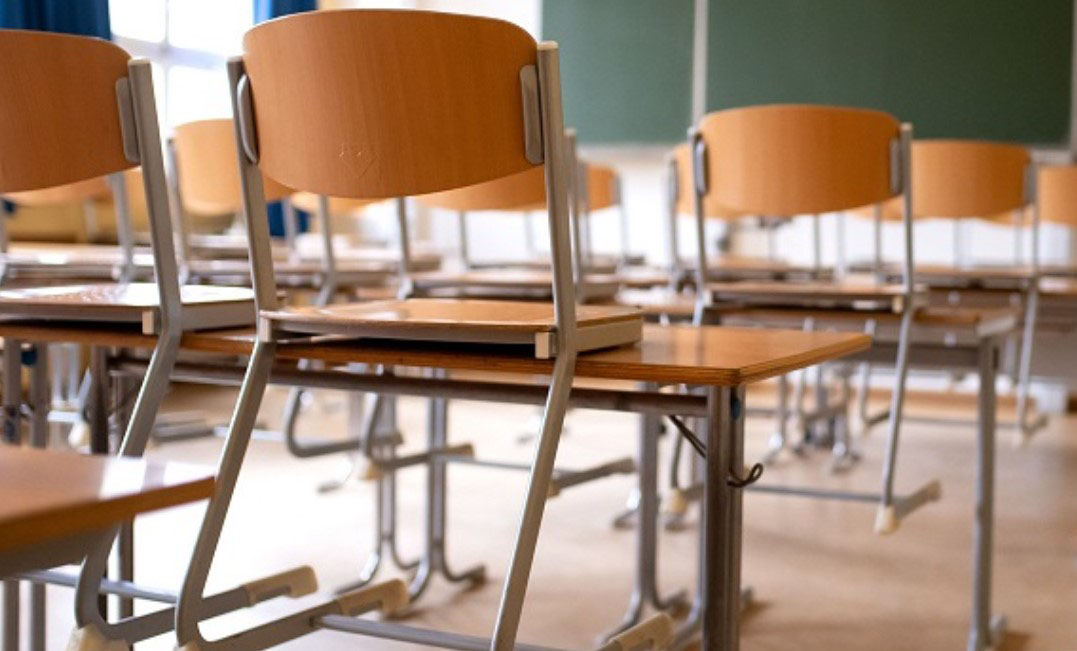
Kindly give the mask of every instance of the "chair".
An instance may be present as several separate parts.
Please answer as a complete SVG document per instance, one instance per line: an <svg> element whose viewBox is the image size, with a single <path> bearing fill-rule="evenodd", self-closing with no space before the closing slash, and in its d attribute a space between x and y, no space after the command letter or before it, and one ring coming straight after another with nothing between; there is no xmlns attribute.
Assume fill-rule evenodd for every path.
<svg viewBox="0 0 1077 651"><path fill-rule="evenodd" d="M690 138L693 150L694 205L697 227L701 231L707 198L733 211L780 216L841 211L903 195L903 221L905 234L903 283L891 285L850 277L834 283L707 283L702 271L706 258L705 247L698 243L696 283L708 290L697 295L696 323L705 321L713 300L737 301L749 305L852 311L870 323L873 314L900 314L900 321L883 486L876 526L879 531L892 531L901 517L938 493L930 485L908 497L896 499L893 490L897 446L907 375L910 330L923 295L913 284L913 252L911 234L912 199L915 188L905 181L911 177L911 125L901 125L890 115L877 111L810 105L769 105L719 111L704 117ZM846 454L850 451L838 448L835 452Z"/></svg>
<svg viewBox="0 0 1077 651"><path fill-rule="evenodd" d="M495 636L495 647L508 650L513 645L578 350L632 343L641 336L639 314L622 308L575 307L567 213L567 152L564 144L556 45L538 44L520 28L495 20L432 12L347 10L304 13L260 24L244 36L244 55L228 63L254 288L259 316L258 336L239 397L218 474L219 490L208 507L181 593L176 622L178 643L189 648L263 648L311 632L321 617L333 613L358 614L379 607L390 611L401 606L399 587L387 587L391 596L349 595L212 643L204 639L199 626L205 615L204 585L276 350L285 336L326 334L440 342L519 345L539 357L554 357L546 414ZM554 304L414 299L312 308L290 308L278 306L261 173L295 189L336 197L375 199L421 195L473 185L543 166L550 214Z"/></svg>
<svg viewBox="0 0 1077 651"><path fill-rule="evenodd" d="M251 323L254 295L248 290L180 286L178 277L149 61L131 59L124 50L107 41L77 36L15 30L0 30L0 83L18 90L0 98L0 193L11 193L38 190L118 174L141 164L144 194L148 208L156 284L127 283L0 290L0 316L5 319L74 321L91 328L128 326L156 336L157 341L119 450L122 456L139 456L143 452L167 387L182 333L198 327L232 327ZM79 603L86 607L75 614L80 627L102 617L97 605L99 580L80 582ZM114 532L88 556L85 565L103 574ZM5 364L17 370L17 349L5 350Z"/></svg>

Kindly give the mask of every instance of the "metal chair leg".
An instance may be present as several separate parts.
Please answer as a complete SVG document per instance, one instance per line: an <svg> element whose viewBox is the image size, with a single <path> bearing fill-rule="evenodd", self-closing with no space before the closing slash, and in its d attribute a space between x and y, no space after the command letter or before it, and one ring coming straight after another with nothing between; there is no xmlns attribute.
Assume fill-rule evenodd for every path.
<svg viewBox="0 0 1077 651"><path fill-rule="evenodd" d="M209 502L184 580L176 610L176 631L179 647L192 642L200 645L206 643L200 631L202 604L205 585L246 451L270 374L276 347L276 343L259 340L255 344L241 388L218 469L216 494Z"/></svg>
<svg viewBox="0 0 1077 651"><path fill-rule="evenodd" d="M3 443L17 445L21 443L21 405L22 401L21 370L21 341L5 337L2 362L3 368ZM19 651L20 625L20 581L8 579L3 581L3 651Z"/></svg>
<svg viewBox="0 0 1077 651"><path fill-rule="evenodd" d="M573 351L558 356L555 361L548 393L542 432L537 444L523 510L508 575L505 582L491 646L492 651L509 651L514 647L541 522L552 476L561 431L571 389L576 355Z"/></svg>
<svg viewBox="0 0 1077 651"><path fill-rule="evenodd" d="M875 529L877 533L888 533L897 529L900 515L896 513L894 503L894 485L897 451L904 404L906 379L908 371L911 327L914 314L912 309L908 307L902 315L895 368L894 386L891 401L887 443L884 464L882 498L876 518Z"/></svg>
<svg viewBox="0 0 1077 651"><path fill-rule="evenodd" d="M35 344L31 351L29 403L31 409L30 432L30 445L39 448L47 448L49 436L48 414L50 406L48 356L47 346L43 344ZM46 586L39 582L30 582L30 596L29 611L30 621L29 642L31 651L46 651Z"/></svg>
<svg viewBox="0 0 1077 651"><path fill-rule="evenodd" d="M1031 371L1039 295L1038 288L1034 286L1029 290L1025 313L1025 321L1022 334L1018 373L1015 444L1022 447L1035 433L1042 426L1042 422L1030 423L1028 419L1030 386L1031 382Z"/></svg>
<svg viewBox="0 0 1077 651"><path fill-rule="evenodd" d="M454 572L448 565L446 550L447 500L447 466L445 460L433 454L427 462L427 503L424 530L424 553L409 592L413 602L425 591L433 574L437 572L450 582L467 582L477 585L485 581L485 567L481 565L474 566L463 572ZM440 397L429 400L428 427L428 450L445 450L448 445L448 400Z"/></svg>
<svg viewBox="0 0 1077 651"><path fill-rule="evenodd" d="M151 434L158 411L170 384L170 376L178 353L181 331L166 329L160 335L149 364L118 452L120 456L138 457L142 456ZM75 592L75 617L77 630L74 639L83 639L87 637L86 629L92 629L106 640L128 640L134 636L142 620L137 617L124 618L115 623L108 622L99 600L101 583L106 574L109 554L120 528L116 528L111 535L102 537L102 542L93 548L83 562ZM94 351L92 392L100 403L105 391L104 383L108 380L102 351ZM104 418L104 405L98 404L95 410L94 421Z"/></svg>
<svg viewBox="0 0 1077 651"><path fill-rule="evenodd" d="M1002 616L992 617L991 611L993 551L996 409L995 384L997 369L997 349L994 340L986 339L980 345L979 366L978 424L977 483L974 534L974 566L972 620L967 646L968 651L982 651L1000 643L1007 621Z"/></svg>
<svg viewBox="0 0 1077 651"><path fill-rule="evenodd" d="M658 438L661 418L651 414L645 414L640 417L639 455L638 475L639 515L637 527L637 544L635 582L626 613L619 625L603 636L603 641L619 634L638 624L642 620L643 606L648 603L654 608L660 610L678 610L687 606L687 596L682 590L666 599L661 596L657 583L658 496L657 491L658 459Z"/></svg>

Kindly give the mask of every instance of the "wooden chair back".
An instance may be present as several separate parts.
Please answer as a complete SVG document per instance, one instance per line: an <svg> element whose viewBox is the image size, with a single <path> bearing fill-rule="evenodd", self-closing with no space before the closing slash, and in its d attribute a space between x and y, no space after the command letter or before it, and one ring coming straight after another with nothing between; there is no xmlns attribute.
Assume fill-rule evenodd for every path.
<svg viewBox="0 0 1077 651"><path fill-rule="evenodd" d="M879 111L851 108L810 105L766 105L720 111L704 116L697 128L705 148L704 197L737 212L773 216L820 213L848 209L883 201L897 194L892 162L900 134L900 124L893 116Z"/></svg>
<svg viewBox="0 0 1077 651"><path fill-rule="evenodd" d="M416 199L427 206L449 210L467 212L494 210L514 211L544 206L546 201L544 168L534 167L527 170L490 181L452 190L423 195Z"/></svg>
<svg viewBox="0 0 1077 651"><path fill-rule="evenodd" d="M233 122L229 119L212 119L181 124L175 128L173 138L179 198L183 209L187 214L208 216L237 213L242 209L241 187L236 161L237 157ZM289 196L293 191L268 177L263 176L263 185L266 200L272 202Z"/></svg>
<svg viewBox="0 0 1077 651"><path fill-rule="evenodd" d="M243 61L252 97L258 165L267 175L291 187L336 197L385 198L423 194L468 186L534 168L525 154L521 67L536 63L536 43L525 30L509 23L471 16L412 11L370 10L332 10L300 14L260 24L245 34Z"/></svg>
<svg viewBox="0 0 1077 651"><path fill-rule="evenodd" d="M1071 226L1077 226L1077 165L1053 165L1040 167L1037 171L1036 190L1036 207L1039 220Z"/></svg>
<svg viewBox="0 0 1077 651"><path fill-rule="evenodd" d="M695 215L693 169L691 145L686 142L675 147L672 153L672 173L675 177L671 182L671 190L674 194L674 214ZM705 217L727 220L735 219L745 215L727 208L718 204L712 195L708 194L703 197L703 209Z"/></svg>
<svg viewBox="0 0 1077 651"><path fill-rule="evenodd" d="M587 190L586 199L588 212L606 209L620 204L621 199L620 195L619 176L613 168L605 165L585 162Z"/></svg>
<svg viewBox="0 0 1077 651"><path fill-rule="evenodd" d="M89 179L47 188L10 193L5 194L4 198L19 205L28 206L48 206L60 204L102 200L110 198L111 190L105 177L95 177Z"/></svg>
<svg viewBox="0 0 1077 651"><path fill-rule="evenodd" d="M913 217L981 217L986 218L1020 209L1028 203L1030 194L1026 192L1026 176L1030 158L1028 151L1022 146L1001 143L955 140L922 140L913 142L911 151L912 157Z"/></svg>
<svg viewBox="0 0 1077 651"><path fill-rule="evenodd" d="M1025 148L1010 144L954 140L919 140L913 142L911 148L913 175L913 219L942 217L947 218L975 217L1009 224L1013 219L1013 212L1029 203L1025 185L1030 157ZM901 221L902 203L900 197L883 202L881 217L888 221ZM854 212L866 217L874 217L875 206L864 206Z"/></svg>
<svg viewBox="0 0 1077 651"><path fill-rule="evenodd" d="M0 86L6 89L0 101L0 193L40 190L98 178L135 166L125 155L116 86L118 81L127 77L130 57L123 49L107 41L54 33L0 29Z"/></svg>

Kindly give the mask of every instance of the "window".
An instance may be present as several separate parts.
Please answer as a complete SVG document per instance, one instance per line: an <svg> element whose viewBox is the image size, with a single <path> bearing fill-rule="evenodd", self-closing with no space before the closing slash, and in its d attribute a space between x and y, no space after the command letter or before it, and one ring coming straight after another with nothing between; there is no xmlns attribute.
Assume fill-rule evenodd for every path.
<svg viewBox="0 0 1077 651"><path fill-rule="evenodd" d="M114 40L134 56L144 57L152 61L159 114L165 128L196 120L230 116L225 65L227 58L240 52L242 35L253 25L253 0L109 0L110 20Z"/></svg>

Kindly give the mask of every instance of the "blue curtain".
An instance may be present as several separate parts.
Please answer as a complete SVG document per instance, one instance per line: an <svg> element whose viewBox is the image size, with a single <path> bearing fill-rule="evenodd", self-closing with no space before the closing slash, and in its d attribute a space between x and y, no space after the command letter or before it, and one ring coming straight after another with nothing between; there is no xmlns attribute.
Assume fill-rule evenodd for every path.
<svg viewBox="0 0 1077 651"><path fill-rule="evenodd" d="M254 0L254 22L256 23L289 14L315 10L317 6L317 0ZM279 202L268 205L268 216L271 236L284 237L283 211ZM301 210L296 212L298 232L307 232L309 225L309 215Z"/></svg>
<svg viewBox="0 0 1077 651"><path fill-rule="evenodd" d="M108 0L3 0L0 4L0 28L26 29L57 32L98 37L108 39L111 35L108 4Z"/></svg>
<svg viewBox="0 0 1077 651"><path fill-rule="evenodd" d="M108 0L0 0L0 28L46 31L92 36L109 39L111 35L109 16ZM15 205L6 201L0 201L0 218L14 213Z"/></svg>

